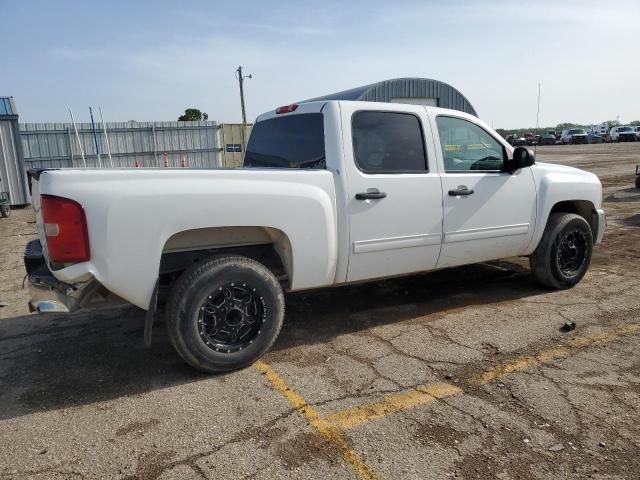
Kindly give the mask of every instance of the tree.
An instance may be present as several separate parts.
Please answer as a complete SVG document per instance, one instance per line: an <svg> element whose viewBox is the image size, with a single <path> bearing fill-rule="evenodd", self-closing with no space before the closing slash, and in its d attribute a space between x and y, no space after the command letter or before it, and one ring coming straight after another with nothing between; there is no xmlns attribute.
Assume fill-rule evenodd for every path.
<svg viewBox="0 0 640 480"><path fill-rule="evenodd" d="M200 121L208 119L208 113L202 112L198 109L194 108L185 108L185 113L178 118L178 121Z"/></svg>
<svg viewBox="0 0 640 480"><path fill-rule="evenodd" d="M559 130L574 128L583 128L586 126L582 125L576 123L566 122L565 123L561 123L556 126L556 129Z"/></svg>

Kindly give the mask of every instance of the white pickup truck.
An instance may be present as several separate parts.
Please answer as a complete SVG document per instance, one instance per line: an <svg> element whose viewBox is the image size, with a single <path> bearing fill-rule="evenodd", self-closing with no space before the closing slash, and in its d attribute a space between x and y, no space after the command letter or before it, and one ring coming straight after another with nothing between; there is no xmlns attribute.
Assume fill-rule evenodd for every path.
<svg viewBox="0 0 640 480"><path fill-rule="evenodd" d="M113 295L148 311L144 338L148 343L157 302L166 298L166 320L171 342L183 359L194 367L211 372L232 370L252 363L269 349L280 331L286 306L283 292L328 287L515 256L529 256L533 276L546 288L570 288L581 280L589 267L593 245L602 239L605 224L601 185L596 175L573 168L534 162L533 152L523 147L514 149L479 118L457 111L413 105L344 101L322 101L287 105L259 116L248 143L243 169L198 170L186 169L44 170L30 172L39 237L28 245L25 256L32 298L29 306L36 311L72 311Z"/></svg>

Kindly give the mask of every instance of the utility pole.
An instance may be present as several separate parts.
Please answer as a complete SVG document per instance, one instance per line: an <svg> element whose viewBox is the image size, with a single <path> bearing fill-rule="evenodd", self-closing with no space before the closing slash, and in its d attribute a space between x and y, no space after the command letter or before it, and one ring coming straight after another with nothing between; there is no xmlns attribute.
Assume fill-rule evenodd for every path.
<svg viewBox="0 0 640 480"><path fill-rule="evenodd" d="M240 97L241 101L242 121L242 138L243 152L246 145L245 137L246 133L246 114L245 107L244 94L243 83L245 78L252 78L251 74L247 75L243 75L242 66L239 66L236 71L236 75L238 79L239 83Z"/></svg>
<svg viewBox="0 0 640 480"><path fill-rule="evenodd" d="M538 86L538 97L537 104L536 125L536 134L539 134L539 117L540 109L541 89L541 83L539 83ZM534 153L537 153L537 142L534 148Z"/></svg>

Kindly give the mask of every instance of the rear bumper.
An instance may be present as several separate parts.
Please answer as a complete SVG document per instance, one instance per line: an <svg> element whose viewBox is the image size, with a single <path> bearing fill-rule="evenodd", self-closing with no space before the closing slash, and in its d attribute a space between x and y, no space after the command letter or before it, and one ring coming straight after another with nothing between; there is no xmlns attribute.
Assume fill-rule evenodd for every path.
<svg viewBox="0 0 640 480"><path fill-rule="evenodd" d="M597 227L597 231L595 241L596 245L597 244L601 243L603 239L606 222L606 215L604 209L596 209L597 219L598 220Z"/></svg>
<svg viewBox="0 0 640 480"><path fill-rule="evenodd" d="M61 282L52 275L47 265L42 252L42 247L39 240L33 240L25 247L24 261L28 279L28 286L30 294L29 307L30 312L72 312L87 305L101 288L100 284L93 279L72 285Z"/></svg>

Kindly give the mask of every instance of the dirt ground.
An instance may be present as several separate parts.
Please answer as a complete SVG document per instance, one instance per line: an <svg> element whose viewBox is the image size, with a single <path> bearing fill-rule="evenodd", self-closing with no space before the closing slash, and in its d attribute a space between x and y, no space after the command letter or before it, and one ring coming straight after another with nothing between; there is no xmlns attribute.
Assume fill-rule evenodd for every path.
<svg viewBox="0 0 640 480"><path fill-rule="evenodd" d="M640 191L633 188L633 166L640 161L640 143L633 144L539 147L537 159L577 166L600 175L609 222L604 242L598 247L588 276L572 291L549 292L538 288L530 278L526 260L512 259L363 285L288 295L286 324L273 350L251 368L225 375L209 376L192 371L172 351L162 325L157 328L151 350L142 346L143 312L133 307L121 307L45 317L27 314L21 254L25 243L35 234L31 209L15 210L10 220L0 220L0 372L0 479L193 479L259 479L284 478L317 479L448 479L640 479ZM578 327L567 334L559 329L569 319Z"/></svg>

